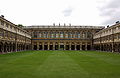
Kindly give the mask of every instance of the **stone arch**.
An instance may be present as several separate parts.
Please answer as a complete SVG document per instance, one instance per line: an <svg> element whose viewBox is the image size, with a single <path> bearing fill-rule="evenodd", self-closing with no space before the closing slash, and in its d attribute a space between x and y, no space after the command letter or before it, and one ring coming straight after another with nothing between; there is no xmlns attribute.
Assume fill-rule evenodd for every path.
<svg viewBox="0 0 120 78"><path fill-rule="evenodd" d="M8 43L6 41L4 44L4 50L5 54L7 51L8 45L7 47Z"/></svg>
<svg viewBox="0 0 120 78"><path fill-rule="evenodd" d="M75 50L75 43L73 41L71 45L71 50Z"/></svg>
<svg viewBox="0 0 120 78"><path fill-rule="evenodd" d="M76 45L76 50L80 50L80 43L78 41Z"/></svg>
<svg viewBox="0 0 120 78"><path fill-rule="evenodd" d="M85 44L83 42L82 46L82 50L85 50Z"/></svg>
<svg viewBox="0 0 120 78"><path fill-rule="evenodd" d="M23 44L19 43L18 46L19 51L23 50L22 49L22 45Z"/></svg>
<svg viewBox="0 0 120 78"><path fill-rule="evenodd" d="M0 42L0 53L4 52L3 51L3 44L4 43Z"/></svg>
<svg viewBox="0 0 120 78"><path fill-rule="evenodd" d="M22 51L23 51L25 47L23 43L22 44Z"/></svg>
<svg viewBox="0 0 120 78"><path fill-rule="evenodd" d="M119 42L118 48L118 52L120 52L120 44Z"/></svg>
<svg viewBox="0 0 120 78"><path fill-rule="evenodd" d="M65 50L70 50L70 43L68 42L66 42Z"/></svg>
<svg viewBox="0 0 120 78"><path fill-rule="evenodd" d="M17 45L17 49L15 50L19 51L20 50L20 46L18 42Z"/></svg>
<svg viewBox="0 0 120 78"><path fill-rule="evenodd" d="M10 52L10 42L8 42L7 48L7 52Z"/></svg>
<svg viewBox="0 0 120 78"><path fill-rule="evenodd" d="M16 52L14 51L16 51L16 46L14 42L12 45L12 51Z"/></svg>
<svg viewBox="0 0 120 78"><path fill-rule="evenodd" d="M40 42L39 45L39 47L36 45L38 44L34 45L34 50L37 50L38 47L39 49L39 50L43 50L43 46L41 45L44 43Z"/></svg>
<svg viewBox="0 0 120 78"><path fill-rule="evenodd" d="M32 48L31 44L29 42L28 46L28 50L31 50Z"/></svg>
<svg viewBox="0 0 120 78"><path fill-rule="evenodd" d="M109 47L110 51L111 53L112 51L112 45L111 43Z"/></svg>
<svg viewBox="0 0 120 78"><path fill-rule="evenodd" d="M117 52L118 52L118 44L116 42L114 45L114 51Z"/></svg>
<svg viewBox="0 0 120 78"><path fill-rule="evenodd" d="M87 50L91 50L91 45L89 43L87 46Z"/></svg>
<svg viewBox="0 0 120 78"><path fill-rule="evenodd" d="M48 50L48 43L46 41L43 46L44 46L44 50Z"/></svg>
<svg viewBox="0 0 120 78"><path fill-rule="evenodd" d="M26 44L26 50L29 50L29 44Z"/></svg>
<svg viewBox="0 0 120 78"><path fill-rule="evenodd" d="M49 49L52 50L53 50L53 42L50 42Z"/></svg>
<svg viewBox="0 0 120 78"><path fill-rule="evenodd" d="M58 42L55 42L55 50L59 50L59 46Z"/></svg>
<svg viewBox="0 0 120 78"><path fill-rule="evenodd" d="M20 52L21 51L25 50L24 49L24 44L20 44L21 46Z"/></svg>
<svg viewBox="0 0 120 78"><path fill-rule="evenodd" d="M12 43L10 41L9 45L10 47L9 52L12 52Z"/></svg>

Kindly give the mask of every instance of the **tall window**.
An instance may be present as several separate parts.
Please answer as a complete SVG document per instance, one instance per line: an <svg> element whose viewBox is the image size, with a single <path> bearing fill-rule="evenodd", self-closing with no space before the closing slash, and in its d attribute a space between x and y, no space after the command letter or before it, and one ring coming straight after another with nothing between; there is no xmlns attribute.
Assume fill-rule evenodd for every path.
<svg viewBox="0 0 120 78"><path fill-rule="evenodd" d="M72 32L71 35L72 38L75 38L74 34L76 33Z"/></svg>
<svg viewBox="0 0 120 78"><path fill-rule="evenodd" d="M6 24L7 29L8 28L8 24Z"/></svg>
<svg viewBox="0 0 120 78"><path fill-rule="evenodd" d="M80 38L80 32L77 32L76 34L76 38Z"/></svg>
<svg viewBox="0 0 120 78"><path fill-rule="evenodd" d="M1 21L1 25L5 26L4 25L4 21Z"/></svg>
<svg viewBox="0 0 120 78"><path fill-rule="evenodd" d="M58 37L59 39L59 33L57 31L55 35L57 39Z"/></svg>
<svg viewBox="0 0 120 78"><path fill-rule="evenodd" d="M57 32L54 33L54 38L58 38L56 37L57 33Z"/></svg>
<svg viewBox="0 0 120 78"><path fill-rule="evenodd" d="M4 31L0 30L0 36L3 36L3 32Z"/></svg>
<svg viewBox="0 0 120 78"><path fill-rule="evenodd" d="M91 32L87 32L87 38L91 38L92 35Z"/></svg>
<svg viewBox="0 0 120 78"><path fill-rule="evenodd" d="M68 32L66 32L65 37L66 38L68 38Z"/></svg>
<svg viewBox="0 0 120 78"><path fill-rule="evenodd" d="M80 38L81 37L79 32L78 34L78 38Z"/></svg>
<svg viewBox="0 0 120 78"><path fill-rule="evenodd" d="M54 38L54 33L52 32L50 32L50 38Z"/></svg>
<svg viewBox="0 0 120 78"><path fill-rule="evenodd" d="M37 38L37 32L34 32L33 34L34 38Z"/></svg>
<svg viewBox="0 0 120 78"><path fill-rule="evenodd" d="M117 39L117 35L114 35L114 39Z"/></svg>
<svg viewBox="0 0 120 78"><path fill-rule="evenodd" d="M8 33L9 32L5 31L5 37L8 37Z"/></svg>
<svg viewBox="0 0 120 78"><path fill-rule="evenodd" d="M64 38L64 32L60 32L60 38Z"/></svg>
<svg viewBox="0 0 120 78"><path fill-rule="evenodd" d="M86 33L84 31L82 34L82 38L85 39L86 37Z"/></svg>
<svg viewBox="0 0 120 78"><path fill-rule="evenodd" d="M14 34L12 33L10 33L10 38L15 38Z"/></svg>
<svg viewBox="0 0 120 78"><path fill-rule="evenodd" d="M71 38L72 34L71 32L68 32L68 38Z"/></svg>
<svg viewBox="0 0 120 78"><path fill-rule="evenodd" d="M10 24L10 29L12 29L12 26ZM19 33L19 30L18 31Z"/></svg>
<svg viewBox="0 0 120 78"><path fill-rule="evenodd" d="M54 32L52 32L51 37L54 38Z"/></svg>
<svg viewBox="0 0 120 78"><path fill-rule="evenodd" d="M118 35L118 39L120 39L120 32Z"/></svg>
<svg viewBox="0 0 120 78"><path fill-rule="evenodd" d="M48 32L44 32L44 38L48 38Z"/></svg>
<svg viewBox="0 0 120 78"><path fill-rule="evenodd" d="M41 39L42 37L42 33L40 31L39 36Z"/></svg>

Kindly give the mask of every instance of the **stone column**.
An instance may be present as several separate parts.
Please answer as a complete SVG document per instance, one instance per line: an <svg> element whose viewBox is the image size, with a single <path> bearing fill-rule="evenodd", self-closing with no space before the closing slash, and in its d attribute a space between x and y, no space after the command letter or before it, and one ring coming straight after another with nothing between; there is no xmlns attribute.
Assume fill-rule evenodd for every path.
<svg viewBox="0 0 120 78"><path fill-rule="evenodd" d="M82 50L82 43L80 43L80 50Z"/></svg>
<svg viewBox="0 0 120 78"><path fill-rule="evenodd" d="M87 42L85 45L85 50L87 50Z"/></svg>
<svg viewBox="0 0 120 78"><path fill-rule="evenodd" d="M16 49L17 47L17 52L19 50L19 46L18 43Z"/></svg>
<svg viewBox="0 0 120 78"><path fill-rule="evenodd" d="M17 44L16 50L18 51L19 49L19 45Z"/></svg>
<svg viewBox="0 0 120 78"><path fill-rule="evenodd" d="M64 50L66 50L66 44L64 42Z"/></svg>
<svg viewBox="0 0 120 78"><path fill-rule="evenodd" d="M27 49L27 46L25 42L24 46L25 44L24 51L28 50Z"/></svg>
<svg viewBox="0 0 120 78"><path fill-rule="evenodd" d="M4 53L4 42L1 48L1 52Z"/></svg>
<svg viewBox="0 0 120 78"><path fill-rule="evenodd" d="M75 30L74 34L74 38L76 38L77 32Z"/></svg>
<svg viewBox="0 0 120 78"><path fill-rule="evenodd" d="M117 42L117 52L119 52L119 44Z"/></svg>
<svg viewBox="0 0 120 78"><path fill-rule="evenodd" d="M32 49L33 50L34 50L34 46L33 43L31 47Z"/></svg>
<svg viewBox="0 0 120 78"><path fill-rule="evenodd" d="M120 54L120 47L118 50ZM119 48L120 46L120 42L118 46Z"/></svg>
<svg viewBox="0 0 120 78"><path fill-rule="evenodd" d="M42 44L42 50L44 50L44 41Z"/></svg>
<svg viewBox="0 0 120 78"><path fill-rule="evenodd" d="M17 52L17 43L15 43L15 52Z"/></svg>
<svg viewBox="0 0 120 78"><path fill-rule="evenodd" d="M55 50L55 43L53 41L53 50Z"/></svg>
<svg viewBox="0 0 120 78"><path fill-rule="evenodd" d="M49 47L50 47L50 43L48 43L48 50L50 50Z"/></svg>
<svg viewBox="0 0 120 78"><path fill-rule="evenodd" d="M60 41L58 44L58 50L60 50Z"/></svg>
<svg viewBox="0 0 120 78"><path fill-rule="evenodd" d="M77 43L75 43L75 50L77 50L76 45L77 47Z"/></svg>
<svg viewBox="0 0 120 78"><path fill-rule="evenodd" d="M24 49L24 48L23 44L21 44L17 45L18 52L19 51L23 51Z"/></svg>
<svg viewBox="0 0 120 78"><path fill-rule="evenodd" d="M10 44L8 45L9 47L9 53L11 48L10 45Z"/></svg>
<svg viewBox="0 0 120 78"><path fill-rule="evenodd" d="M33 42L31 38L30 49L31 50L35 50L33 49L34 45L33 47Z"/></svg>
<svg viewBox="0 0 120 78"><path fill-rule="evenodd" d="M4 51L6 54L7 50L7 46L8 45L4 44Z"/></svg>
<svg viewBox="0 0 120 78"><path fill-rule="evenodd" d="M28 46L28 50L31 50L31 47L29 43Z"/></svg>
<svg viewBox="0 0 120 78"><path fill-rule="evenodd" d="M18 47L18 51L23 51L24 49L24 48L23 44L19 44Z"/></svg>
<svg viewBox="0 0 120 78"><path fill-rule="evenodd" d="M8 52L9 48L8 42L6 45L6 52Z"/></svg>
<svg viewBox="0 0 120 78"><path fill-rule="evenodd" d="M69 45L69 50L71 50L71 41Z"/></svg>
<svg viewBox="0 0 120 78"><path fill-rule="evenodd" d="M23 51L24 49L23 45L25 44L22 44L21 47L22 48L20 48L20 44L18 45L19 51Z"/></svg>
<svg viewBox="0 0 120 78"><path fill-rule="evenodd" d="M102 51L102 44L100 42L100 51Z"/></svg>
<svg viewBox="0 0 120 78"><path fill-rule="evenodd" d="M37 42L37 50L39 50L39 42Z"/></svg>
<svg viewBox="0 0 120 78"><path fill-rule="evenodd" d="M105 51L105 45L103 43L103 51ZM99 50L99 49L98 48L98 50Z"/></svg>
<svg viewBox="0 0 120 78"><path fill-rule="evenodd" d="M13 44L11 44L11 53L13 50Z"/></svg>
<svg viewBox="0 0 120 78"><path fill-rule="evenodd" d="M4 53L4 44L3 42L2 49L2 53Z"/></svg>

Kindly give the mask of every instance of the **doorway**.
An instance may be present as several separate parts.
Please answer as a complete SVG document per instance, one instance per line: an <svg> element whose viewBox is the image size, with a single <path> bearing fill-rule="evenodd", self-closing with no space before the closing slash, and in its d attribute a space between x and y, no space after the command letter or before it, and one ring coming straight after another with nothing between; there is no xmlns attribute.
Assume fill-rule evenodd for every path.
<svg viewBox="0 0 120 78"><path fill-rule="evenodd" d="M57 45L55 45L55 50L58 50L59 48L59 46Z"/></svg>
<svg viewBox="0 0 120 78"><path fill-rule="evenodd" d="M64 45L60 45L60 50L64 50Z"/></svg>

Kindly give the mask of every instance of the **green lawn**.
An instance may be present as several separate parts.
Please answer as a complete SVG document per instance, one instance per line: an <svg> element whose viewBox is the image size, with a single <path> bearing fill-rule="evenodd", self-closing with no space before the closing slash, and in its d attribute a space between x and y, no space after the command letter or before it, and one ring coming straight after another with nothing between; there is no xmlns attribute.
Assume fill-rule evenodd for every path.
<svg viewBox="0 0 120 78"><path fill-rule="evenodd" d="M0 55L0 78L120 78L120 54L116 53L103 52L89 51L24 51L26 52L22 52L12 53Z"/></svg>

